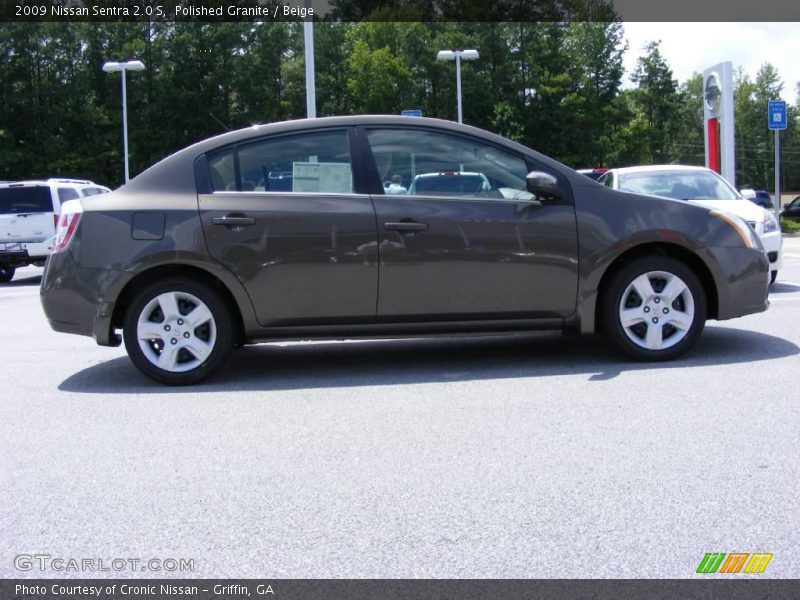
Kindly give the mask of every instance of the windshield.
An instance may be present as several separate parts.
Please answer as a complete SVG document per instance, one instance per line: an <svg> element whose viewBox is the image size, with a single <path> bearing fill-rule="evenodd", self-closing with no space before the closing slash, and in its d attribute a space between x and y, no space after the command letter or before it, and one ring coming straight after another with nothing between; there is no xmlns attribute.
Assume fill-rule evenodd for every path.
<svg viewBox="0 0 800 600"><path fill-rule="evenodd" d="M30 186L26 187L18 187L0 188L0 214L15 214L48 212L53 212L53 207L49 188L42 186Z"/></svg>
<svg viewBox="0 0 800 600"><path fill-rule="evenodd" d="M682 200L736 200L740 198L722 177L710 171L659 171L619 174L619 190L633 193L659 196Z"/></svg>

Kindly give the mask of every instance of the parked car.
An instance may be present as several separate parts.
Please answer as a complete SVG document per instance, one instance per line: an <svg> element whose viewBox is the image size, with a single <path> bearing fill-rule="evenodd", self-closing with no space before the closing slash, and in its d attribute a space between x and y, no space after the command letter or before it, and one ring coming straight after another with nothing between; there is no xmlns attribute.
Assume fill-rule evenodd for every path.
<svg viewBox="0 0 800 600"><path fill-rule="evenodd" d="M111 194L69 201L62 208L55 249L46 266L40 292L45 313L54 331L93 336L99 345L124 345L134 365L154 380L168 384L195 384L219 369L237 345L273 339L403 336L552 329L587 334L602 330L622 352L637 360L670 360L689 350L703 330L706 319L729 319L767 309L769 263L756 233L736 215L690 203L616 192L529 148L477 128L434 119L385 116L351 116L274 123L232 132L195 144L159 162ZM413 182L419 174L446 172L454 162L465 173L481 173L489 183L456 194L428 190L402 195L386 193L382 183L396 175ZM291 191L245 190L241 174L260 170L292 172Z"/></svg>
<svg viewBox="0 0 800 600"><path fill-rule="evenodd" d="M781 219L782 218L793 220L800 220L800 196L793 199L790 203L786 205L780 215Z"/></svg>
<svg viewBox="0 0 800 600"><path fill-rule="evenodd" d="M0 183L0 282L12 281L16 268L28 265L43 266L53 247L53 240L61 204L69 200L109 192L110 189L87 180L58 179L53 178L44 180L23 181Z"/></svg>
<svg viewBox="0 0 800 600"><path fill-rule="evenodd" d="M612 169L598 182L614 189L641 194L647 194L687 201L717 210L723 210L741 217L756 232L767 251L770 263L771 283L776 280L778 272L782 265L782 233L778 222L773 213L744 199L727 181L715 172L704 167L673 165L652 165Z"/></svg>
<svg viewBox="0 0 800 600"><path fill-rule="evenodd" d="M764 208L772 209L774 206L771 197L767 191L763 190L756 190L745 188L740 191L741 195L746 199Z"/></svg>
<svg viewBox="0 0 800 600"><path fill-rule="evenodd" d="M606 168L594 168L592 169L578 169L577 172L586 176L593 180L597 180L605 174L609 170Z"/></svg>

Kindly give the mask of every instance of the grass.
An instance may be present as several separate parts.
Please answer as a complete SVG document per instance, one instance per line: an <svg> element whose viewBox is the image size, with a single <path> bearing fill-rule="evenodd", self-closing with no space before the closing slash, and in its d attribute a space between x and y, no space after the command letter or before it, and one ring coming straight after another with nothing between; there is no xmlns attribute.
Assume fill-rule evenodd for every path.
<svg viewBox="0 0 800 600"><path fill-rule="evenodd" d="M781 217L780 222L781 229L783 233L800 233L800 221L790 220Z"/></svg>

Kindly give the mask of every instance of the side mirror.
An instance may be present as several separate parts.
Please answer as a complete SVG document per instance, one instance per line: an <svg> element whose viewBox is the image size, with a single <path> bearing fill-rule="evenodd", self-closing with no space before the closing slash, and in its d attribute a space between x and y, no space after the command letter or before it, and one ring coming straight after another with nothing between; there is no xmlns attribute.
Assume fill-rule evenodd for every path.
<svg viewBox="0 0 800 600"><path fill-rule="evenodd" d="M527 184L527 190L538 198L545 199L560 199L560 193L557 178L551 174L540 171L532 171L526 176Z"/></svg>

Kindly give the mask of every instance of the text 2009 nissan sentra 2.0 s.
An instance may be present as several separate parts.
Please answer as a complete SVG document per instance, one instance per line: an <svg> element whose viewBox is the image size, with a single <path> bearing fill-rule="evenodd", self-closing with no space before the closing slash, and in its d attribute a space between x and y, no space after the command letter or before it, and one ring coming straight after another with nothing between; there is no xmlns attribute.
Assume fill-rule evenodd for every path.
<svg viewBox="0 0 800 600"><path fill-rule="evenodd" d="M698 339L707 318L728 319L767 309L768 261L752 229L736 216L675 200L638 196L607 189L557 162L512 141L475 128L438 120L383 116L357 116L282 122L228 133L194 145L163 160L111 194L67 202L61 211L56 249L47 264L40 292L45 312L54 330L91 336L101 345L118 345L123 339L131 360L147 376L167 384L195 383L217 371L236 345L272 339L390 336L553 329L590 333L600 328L626 354L636 359L667 360L681 355Z"/></svg>

